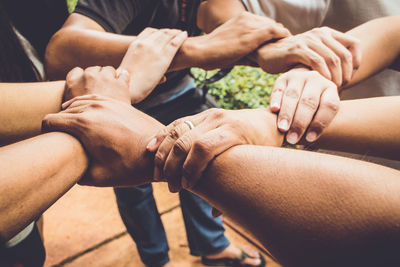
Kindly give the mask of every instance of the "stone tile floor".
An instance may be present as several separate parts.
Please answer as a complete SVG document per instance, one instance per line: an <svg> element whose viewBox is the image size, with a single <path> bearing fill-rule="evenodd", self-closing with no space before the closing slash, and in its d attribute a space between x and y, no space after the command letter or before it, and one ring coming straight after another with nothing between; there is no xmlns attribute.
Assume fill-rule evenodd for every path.
<svg viewBox="0 0 400 267"><path fill-rule="evenodd" d="M143 267L134 243L128 234L119 216L112 188L96 188L76 186L49 209L44 215L44 241L47 253L46 266L62 266L69 267L94 266L98 267L115 266ZM169 194L166 184L154 184L154 193L169 242L171 259L175 267L198 267L203 266L198 257L192 257L189 253L178 197L176 194ZM254 244L236 231L236 226L226 225L227 235L234 244L254 246ZM279 267L279 265L267 257L269 267Z"/></svg>

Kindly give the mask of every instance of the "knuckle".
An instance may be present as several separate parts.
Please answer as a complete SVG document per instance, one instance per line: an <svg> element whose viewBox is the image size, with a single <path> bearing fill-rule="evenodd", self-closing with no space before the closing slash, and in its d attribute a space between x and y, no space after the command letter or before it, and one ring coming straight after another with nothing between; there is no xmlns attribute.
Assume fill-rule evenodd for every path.
<svg viewBox="0 0 400 267"><path fill-rule="evenodd" d="M312 110L316 110L318 108L319 104L319 103L318 99L314 96L310 95L311 96L306 96L301 98L300 100L300 104Z"/></svg>
<svg viewBox="0 0 400 267"><path fill-rule="evenodd" d="M334 55L330 56L326 59L326 61L328 66L339 66L340 64L340 60L338 56Z"/></svg>
<svg viewBox="0 0 400 267"><path fill-rule="evenodd" d="M158 151L157 151L154 158L154 164L157 166L162 166L164 163L164 154L162 152Z"/></svg>
<svg viewBox="0 0 400 267"><path fill-rule="evenodd" d="M177 128L174 128L169 131L169 136L170 138L175 140L179 138L180 136L180 134Z"/></svg>
<svg viewBox="0 0 400 267"><path fill-rule="evenodd" d="M338 99L330 99L322 102L321 105L322 106L327 109L331 111L336 114L339 110L339 106L340 102Z"/></svg>
<svg viewBox="0 0 400 267"><path fill-rule="evenodd" d="M284 90L282 87L278 86L276 87L274 87L272 93L273 94L278 94L278 93L282 94Z"/></svg>
<svg viewBox="0 0 400 267"><path fill-rule="evenodd" d="M187 154L189 152L190 148L190 146L188 142L183 138L179 138L175 143L173 147L174 154L181 155Z"/></svg>
<svg viewBox="0 0 400 267"><path fill-rule="evenodd" d="M299 98L299 94L298 90L297 90L294 88L287 88L289 89L285 90L285 97L291 98L293 99L297 99Z"/></svg>
<svg viewBox="0 0 400 267"><path fill-rule="evenodd" d="M216 108L212 110L212 117L215 119L220 119L224 117L225 116L225 112L224 110L219 108Z"/></svg>

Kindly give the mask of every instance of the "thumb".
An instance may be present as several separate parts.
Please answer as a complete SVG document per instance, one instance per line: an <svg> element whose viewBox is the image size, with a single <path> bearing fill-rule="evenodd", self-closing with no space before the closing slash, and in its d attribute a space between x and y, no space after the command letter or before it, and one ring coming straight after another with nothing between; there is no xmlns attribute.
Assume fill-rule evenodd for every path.
<svg viewBox="0 0 400 267"><path fill-rule="evenodd" d="M129 84L130 78L130 72L125 69L126 68L118 68L116 72L117 79L122 81L127 84Z"/></svg>
<svg viewBox="0 0 400 267"><path fill-rule="evenodd" d="M65 132L78 137L79 133L78 129L76 126L76 117L79 115L68 113L57 113L55 114L49 114L45 116L42 122L42 132L46 132L57 131Z"/></svg>

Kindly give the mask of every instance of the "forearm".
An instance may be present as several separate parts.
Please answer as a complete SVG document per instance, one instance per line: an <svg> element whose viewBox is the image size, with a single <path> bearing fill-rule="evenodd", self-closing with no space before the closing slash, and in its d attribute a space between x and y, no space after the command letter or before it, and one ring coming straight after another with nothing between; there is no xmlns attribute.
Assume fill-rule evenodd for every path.
<svg viewBox="0 0 400 267"><path fill-rule="evenodd" d="M392 17L386 17L373 20L359 26L351 30L347 33L359 39L363 55L360 67L355 74L350 83L345 86L349 87L369 77L383 69L392 65L400 54L400 16L394 16Z"/></svg>
<svg viewBox="0 0 400 267"><path fill-rule="evenodd" d="M27 138L39 134L41 130L41 121L46 114L58 112L60 110L64 88L64 81L58 82L28 83L0 83L0 145L6 144Z"/></svg>
<svg viewBox="0 0 400 267"><path fill-rule="evenodd" d="M398 172L388 168L359 161L309 152L267 147L245 146L237 146L220 155L210 166L208 170L193 191L206 199L213 205L251 232L284 266L322 266L343 264L353 266L349 261L359 256L358 252L363 253L363 259L370 264L368 255L376 259L387 258L398 254L391 245L400 241L400 215L399 204L400 176Z"/></svg>
<svg viewBox="0 0 400 267"><path fill-rule="evenodd" d="M197 19L197 24L200 29L207 33L209 33L222 24L226 22L230 19L240 14L241 12L246 11L244 6L240 0L208 0L201 3L198 10Z"/></svg>
<svg viewBox="0 0 400 267"><path fill-rule="evenodd" d="M46 50L46 70L50 79L65 79L65 77L70 70L77 66L84 68L92 66L112 66L117 68L121 62L129 46L136 37L109 33L105 32L102 28L94 29L89 29L78 27L65 27L56 33L52 38Z"/></svg>
<svg viewBox="0 0 400 267"><path fill-rule="evenodd" d="M395 159L400 159L400 122L398 119L400 115L400 97L381 97L379 98L374 98L346 101L342 101L340 108L338 113L330 125L324 130L323 134L317 142L315 146L321 148L379 156Z"/></svg>
<svg viewBox="0 0 400 267"><path fill-rule="evenodd" d="M0 148L0 169L2 170L0 174L0 238L2 241L7 240L16 234L28 224L36 218L49 207L75 184L83 174L86 169L88 162L84 151L79 141L69 135L62 133L48 133L24 141Z"/></svg>

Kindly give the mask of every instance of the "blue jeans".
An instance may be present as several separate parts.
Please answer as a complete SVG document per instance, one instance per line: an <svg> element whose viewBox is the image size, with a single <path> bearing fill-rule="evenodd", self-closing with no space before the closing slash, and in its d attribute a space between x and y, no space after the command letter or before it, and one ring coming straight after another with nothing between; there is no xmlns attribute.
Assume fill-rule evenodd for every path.
<svg viewBox="0 0 400 267"><path fill-rule="evenodd" d="M148 266L161 266L165 264L169 261L168 253L169 249L167 239L153 195L153 189L151 184L129 188L116 188L114 189L120 214L129 234L136 243L138 251L143 262ZM179 194L182 212L185 224L190 253L195 256L200 256L214 254L222 251L231 244L224 234L225 230L223 226L221 218L213 218L211 214L211 206L204 200L190 192L182 190ZM204 104L201 100L201 92L197 91L193 89L178 97L169 103L145 112L164 123L167 124L176 119L185 116L196 114L213 106L212 104ZM191 83L187 86L193 88L194 84Z"/></svg>

